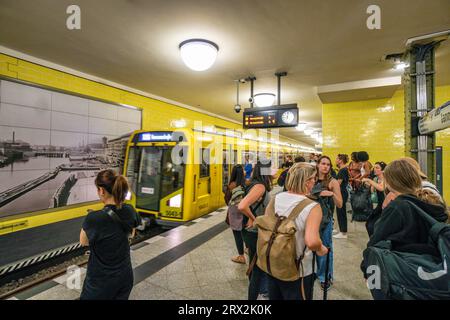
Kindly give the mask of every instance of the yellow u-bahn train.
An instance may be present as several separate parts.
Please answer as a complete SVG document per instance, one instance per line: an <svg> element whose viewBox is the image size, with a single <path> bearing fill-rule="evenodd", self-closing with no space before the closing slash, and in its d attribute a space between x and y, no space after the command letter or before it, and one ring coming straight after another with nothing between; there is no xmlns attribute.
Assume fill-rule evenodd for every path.
<svg viewBox="0 0 450 320"><path fill-rule="evenodd" d="M178 129L174 131L134 131L129 138L124 137L116 147L120 154L124 142L126 148L123 172L127 177L131 187L128 202L133 205L142 216L149 218L143 220L167 226L175 226L200 217L224 205L223 190L228 183L233 163L244 163L247 155L254 163L258 150L260 156L272 159L273 168L275 173L286 155L297 156L302 150L294 146L290 146L275 139L268 142L235 132L231 135L228 131L185 129ZM99 210L102 206L101 202L92 202L83 204L4 217L0 218L0 279L5 276L25 266L32 265L80 247L79 241L79 232L87 209Z"/></svg>
<svg viewBox="0 0 450 320"><path fill-rule="evenodd" d="M246 155L254 161L256 153L272 160L273 170L278 171L280 160L287 154L294 156L300 153L300 149L280 144L276 141L264 142L249 137L231 136L225 132L221 133L188 129L178 129L174 131L137 131L132 134L128 143L124 167L124 173L128 179L132 191L127 202L135 207L140 214L154 219L158 224L172 226L198 218L224 205L223 190L228 183L233 164L244 163Z"/></svg>

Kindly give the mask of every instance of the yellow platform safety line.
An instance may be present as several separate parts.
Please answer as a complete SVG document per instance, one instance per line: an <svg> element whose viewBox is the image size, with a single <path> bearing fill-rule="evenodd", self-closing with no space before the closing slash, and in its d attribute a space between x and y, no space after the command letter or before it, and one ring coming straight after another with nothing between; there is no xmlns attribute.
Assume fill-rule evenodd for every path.
<svg viewBox="0 0 450 320"><path fill-rule="evenodd" d="M88 209L99 210L104 206L98 202L92 202L81 206L75 206L72 208L66 208L62 210L53 209L50 211L40 211L29 214L23 214L11 217L12 216L6 217L0 219L0 235L3 235L23 230L46 225L58 222L82 217L86 215Z"/></svg>

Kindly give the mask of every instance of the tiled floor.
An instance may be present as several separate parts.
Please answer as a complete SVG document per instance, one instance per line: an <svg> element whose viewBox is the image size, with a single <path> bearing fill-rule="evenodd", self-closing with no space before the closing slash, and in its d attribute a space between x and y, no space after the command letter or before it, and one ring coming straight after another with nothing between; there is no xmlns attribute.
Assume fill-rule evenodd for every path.
<svg viewBox="0 0 450 320"><path fill-rule="evenodd" d="M174 229L146 241L144 245L137 246L131 253L133 267L135 271L135 285L129 299L191 299L195 300L210 299L236 299L245 300L247 296L248 280L245 274L247 266L235 263L230 260L232 256L236 255L236 248L231 230L223 223L225 216L225 211L216 211L205 218L197 219L194 223ZM349 236L347 240L334 240L334 259L335 263L334 284L328 295L328 299L371 299L359 268L362 251L367 241L367 235L363 223L349 223ZM44 284L39 288L18 295L12 299L31 299L35 300L50 299L76 299L79 295L81 289L69 290L66 286L67 276L63 276ZM322 292L316 284L314 295L317 300L322 299ZM86 269L81 269L81 284L84 279Z"/></svg>

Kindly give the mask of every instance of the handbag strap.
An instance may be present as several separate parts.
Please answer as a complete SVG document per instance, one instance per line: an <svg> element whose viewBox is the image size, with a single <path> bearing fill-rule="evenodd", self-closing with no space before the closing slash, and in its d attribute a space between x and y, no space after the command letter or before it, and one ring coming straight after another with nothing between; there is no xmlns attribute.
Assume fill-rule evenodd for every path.
<svg viewBox="0 0 450 320"><path fill-rule="evenodd" d="M107 215L111 217L113 221L120 225L122 229L128 237L129 237L132 231L132 228L127 224L119 217L117 213L110 208L109 207L105 207L103 210Z"/></svg>

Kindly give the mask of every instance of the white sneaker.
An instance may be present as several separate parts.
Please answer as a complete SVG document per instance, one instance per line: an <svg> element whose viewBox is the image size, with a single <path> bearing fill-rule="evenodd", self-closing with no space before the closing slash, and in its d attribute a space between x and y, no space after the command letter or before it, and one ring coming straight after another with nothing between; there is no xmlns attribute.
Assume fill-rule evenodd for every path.
<svg viewBox="0 0 450 320"><path fill-rule="evenodd" d="M340 232L338 234L334 235L333 234L333 238L338 239L347 239L347 234L344 234Z"/></svg>
<svg viewBox="0 0 450 320"><path fill-rule="evenodd" d="M340 232L336 229L333 229L332 234L334 235L339 233Z"/></svg>

